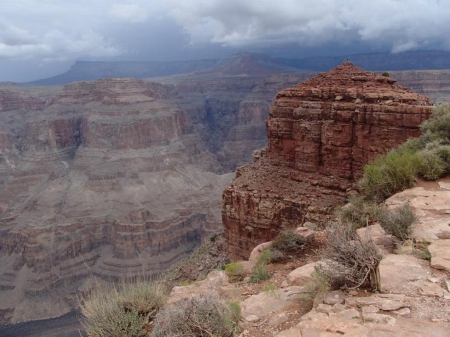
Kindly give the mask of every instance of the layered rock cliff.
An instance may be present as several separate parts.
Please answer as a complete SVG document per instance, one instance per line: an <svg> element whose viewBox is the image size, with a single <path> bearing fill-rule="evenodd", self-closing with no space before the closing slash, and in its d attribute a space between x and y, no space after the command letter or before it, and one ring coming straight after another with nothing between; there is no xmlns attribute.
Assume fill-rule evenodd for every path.
<svg viewBox="0 0 450 337"><path fill-rule="evenodd" d="M276 96L266 122L267 128L268 147L255 153L255 162L237 169L235 180L223 192L222 219L230 253L235 258L246 258L253 247L274 237L282 228L300 225L306 221L323 222L335 206L344 201L347 192L361 175L364 164L376 156L419 134L418 125L430 116L431 110L429 99L395 84L395 80L362 70L349 62L343 64L324 74L319 75L292 88L283 90Z"/></svg>
<svg viewBox="0 0 450 337"><path fill-rule="evenodd" d="M220 227L220 194L232 176L217 174L223 170L215 155L210 152L194 129L191 120L185 110L173 102L173 87L131 79L93 81L70 84L57 93L42 95L31 90L27 92L5 90L0 93L0 238L0 324L57 316L77 307L77 296L92 289L85 281L93 276L106 280L116 280L128 276L157 274L189 253L200 244L201 240Z"/></svg>

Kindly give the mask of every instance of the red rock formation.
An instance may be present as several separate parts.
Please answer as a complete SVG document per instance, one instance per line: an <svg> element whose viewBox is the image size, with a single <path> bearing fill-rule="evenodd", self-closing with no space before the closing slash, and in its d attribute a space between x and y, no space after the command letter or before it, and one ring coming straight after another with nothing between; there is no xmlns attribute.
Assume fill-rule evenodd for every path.
<svg viewBox="0 0 450 337"><path fill-rule="evenodd" d="M395 84L395 80L362 70L348 61L330 71L317 76L294 87L281 91L274 101L266 123L269 145L265 150L257 152L253 164L238 168L235 180L223 193L222 218L230 254L235 258L247 258L252 248L262 242L272 239L282 228L298 226L306 221L322 222L335 206L344 201L347 191L361 175L364 164L379 154L385 152L420 132L418 125L430 116L432 106L427 98Z"/></svg>

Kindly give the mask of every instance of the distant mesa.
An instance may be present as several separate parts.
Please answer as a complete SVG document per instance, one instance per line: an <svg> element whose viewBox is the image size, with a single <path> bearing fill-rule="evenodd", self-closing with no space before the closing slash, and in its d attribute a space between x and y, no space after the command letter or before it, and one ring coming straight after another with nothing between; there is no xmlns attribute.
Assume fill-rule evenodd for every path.
<svg viewBox="0 0 450 337"><path fill-rule="evenodd" d="M358 54L333 57L324 56L294 59L280 58L274 58L267 55L250 53L240 53L219 60L215 59L169 62L112 62L78 61L66 72L56 76L27 83L29 85L62 85L77 81L96 80L102 78L136 78L141 79L194 73L202 75L243 76L263 76L278 73L313 72L327 71L348 59L366 69L374 71L417 70L450 69L450 51L412 51L397 54L385 53Z"/></svg>
<svg viewBox="0 0 450 337"><path fill-rule="evenodd" d="M334 207L345 200L347 192L361 175L365 164L379 154L384 153L408 139L420 134L419 125L431 115L431 105L428 98L395 84L395 79L366 71L347 61L328 72L320 74L294 87L280 91L273 103L266 123L267 129L268 147L255 153L255 162L237 169L235 180L225 190L223 196L222 219L231 257L238 259L247 258L251 250L260 243L273 239L282 228L299 226L305 222L324 223L329 217Z"/></svg>

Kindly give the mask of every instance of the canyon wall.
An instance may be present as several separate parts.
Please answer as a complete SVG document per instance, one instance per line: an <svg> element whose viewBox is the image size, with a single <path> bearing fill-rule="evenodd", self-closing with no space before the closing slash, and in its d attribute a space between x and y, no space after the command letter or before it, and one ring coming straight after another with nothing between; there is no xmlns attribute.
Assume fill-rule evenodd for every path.
<svg viewBox="0 0 450 337"><path fill-rule="evenodd" d="M186 111L173 102L173 87L131 79L93 81L70 84L58 93L43 95L6 89L0 91L0 140L0 324L57 316L77 307L77 296L88 293L93 285L85 282L93 276L105 281L140 275L156 275L188 254L200 244L201 240L220 228L220 194L231 178L231 174L219 174L224 170L214 154L210 152L196 132Z"/></svg>
<svg viewBox="0 0 450 337"><path fill-rule="evenodd" d="M252 59L244 55L243 60L233 59L220 65L219 70L156 79L160 84L140 80L114 79L75 83L62 87L30 87L4 84L0 88L0 324L56 316L77 307L76 297L91 290L87 280L94 276L102 280L112 280L138 274L155 274L187 255L206 237L221 226L221 192L230 183L234 169L251 161L252 152L267 145L265 121L276 93L314 76L314 74L274 74L261 70L262 62L252 66ZM385 133L378 128L388 116L402 116L406 113L390 114L367 111L358 115L361 121L354 122L353 101L342 94L342 100L328 99L325 105L344 108L325 118L306 116L304 122L298 123L299 117L271 115L269 122L271 143L268 152L274 163L269 165L266 159L254 163L252 167L261 166L261 171L239 168L234 192L243 198L228 194L230 202L243 203L229 209L234 228L243 223L247 229L242 232L243 247L251 246L276 232L278 227L270 228L271 222L286 226L294 219L298 224L327 212L335 200L345 198L345 189L366 158L386 147L363 137L348 139L348 120L373 137L378 136L387 143L395 132ZM448 100L449 71L391 73L419 92L434 93L437 102ZM320 111L308 105L322 103L323 97L315 96L317 89L308 99L296 98L297 93L288 91L282 100L285 110L298 99L308 101L303 111ZM305 139L297 139L305 128L314 131ZM341 164L350 154L355 158L347 168ZM383 98L382 109L392 108L390 101ZM329 198L318 197L318 190L328 193ZM251 76L245 73L247 67L255 73ZM357 141L359 148L349 146ZM390 91L393 85L384 83ZM265 151L259 151L256 157L263 155Z"/></svg>
<svg viewBox="0 0 450 337"><path fill-rule="evenodd" d="M223 192L222 219L230 254L237 259L247 258L251 250L258 244L272 239L281 229L300 225L307 221L318 223L324 222L335 206L344 201L348 191L361 175L365 163L401 143L410 137L418 136L420 132L418 125L430 116L431 106L429 99L395 84L396 80L362 70L348 61L328 72L317 76L294 87L283 90L277 94L266 122L267 128L268 147L255 153L255 162L237 169L234 181Z"/></svg>

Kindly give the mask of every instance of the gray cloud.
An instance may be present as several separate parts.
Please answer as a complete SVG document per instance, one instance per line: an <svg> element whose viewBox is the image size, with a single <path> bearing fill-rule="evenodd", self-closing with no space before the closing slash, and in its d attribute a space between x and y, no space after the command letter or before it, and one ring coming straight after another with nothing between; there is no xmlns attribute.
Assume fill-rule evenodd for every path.
<svg viewBox="0 0 450 337"><path fill-rule="evenodd" d="M450 29L450 1L438 0L382 0L372 1L348 0L128 0L1 0L0 23L0 69L8 69L8 62L26 60L39 65L40 69L50 69L49 64L69 64L75 60L167 60L220 57L238 51L255 51L289 57L303 57L312 55L380 51L400 52L415 49L450 49L450 39L446 34ZM26 71L27 81L34 71ZM18 69L16 78L24 78ZM11 78L0 75L2 80Z"/></svg>
<svg viewBox="0 0 450 337"><path fill-rule="evenodd" d="M146 21L147 17L147 11L142 7L138 5L134 4L115 4L109 9L108 13L111 17L119 21L133 23L142 22Z"/></svg>
<svg viewBox="0 0 450 337"><path fill-rule="evenodd" d="M450 2L435 0L382 0L372 1L350 0L236 0L194 0L182 2L178 0L168 0L170 14L177 20L192 37L192 41L208 40L229 45L280 44L294 42L307 46L316 46L338 41L343 43L366 42L390 47L393 52L398 52L416 48L426 48L431 45L439 45L443 48L450 48L449 38L446 33L450 28Z"/></svg>

